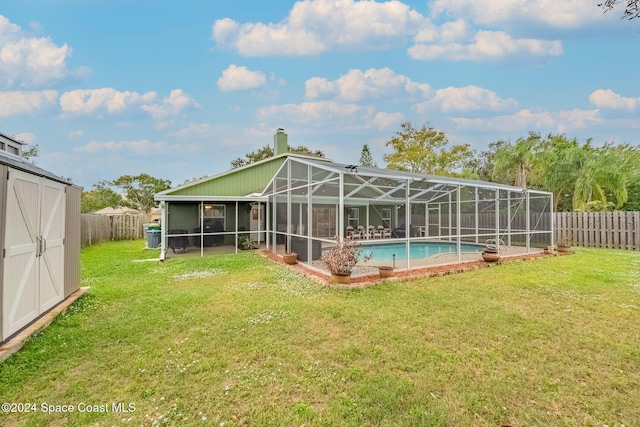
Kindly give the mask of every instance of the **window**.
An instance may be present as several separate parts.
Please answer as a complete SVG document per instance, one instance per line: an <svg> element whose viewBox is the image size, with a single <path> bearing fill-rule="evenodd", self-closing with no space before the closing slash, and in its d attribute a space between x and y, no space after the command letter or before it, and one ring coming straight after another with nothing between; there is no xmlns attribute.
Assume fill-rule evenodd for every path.
<svg viewBox="0 0 640 427"><path fill-rule="evenodd" d="M360 212L359 208L347 208L347 225L349 225L355 228L357 228L359 224L359 212Z"/></svg>
<svg viewBox="0 0 640 427"><path fill-rule="evenodd" d="M221 231L226 230L226 214L226 205L203 204L201 213L204 226L216 226L217 231Z"/></svg>
<svg viewBox="0 0 640 427"><path fill-rule="evenodd" d="M381 217L383 225L386 228L391 228L391 209L389 208L382 208L381 211Z"/></svg>

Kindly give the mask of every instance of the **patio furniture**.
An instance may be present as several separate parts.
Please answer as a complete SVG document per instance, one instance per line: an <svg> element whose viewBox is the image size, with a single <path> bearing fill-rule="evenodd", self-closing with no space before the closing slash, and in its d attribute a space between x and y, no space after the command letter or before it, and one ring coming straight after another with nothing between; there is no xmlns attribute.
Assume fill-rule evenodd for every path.
<svg viewBox="0 0 640 427"><path fill-rule="evenodd" d="M406 237L406 233L405 226L406 225L402 224L401 225L394 229L393 232L393 237L400 238L404 238Z"/></svg>
<svg viewBox="0 0 640 427"><path fill-rule="evenodd" d="M186 253L188 244L188 236L180 236L180 234L187 234L189 231L182 229L173 229L168 231L168 245L171 250L172 249L173 253ZM178 234L178 236L171 236L175 234Z"/></svg>
<svg viewBox="0 0 640 427"><path fill-rule="evenodd" d="M219 223L212 225L205 225L203 232L204 236L193 236L192 241L193 246L200 247L201 245L205 247L213 247L222 244L224 240L224 235L205 235L211 233L222 232L223 230ZM200 234L202 228L198 227L193 230L193 234Z"/></svg>
<svg viewBox="0 0 640 427"><path fill-rule="evenodd" d="M346 227L346 235L347 237L351 237L353 235L354 231L354 230L353 226L350 226L350 225Z"/></svg>
<svg viewBox="0 0 640 427"><path fill-rule="evenodd" d="M299 261L308 261L308 252L307 239L298 237L291 237L291 245L288 252L296 252ZM313 239L311 243L312 247L312 260L320 259L322 250L321 246L321 242Z"/></svg>

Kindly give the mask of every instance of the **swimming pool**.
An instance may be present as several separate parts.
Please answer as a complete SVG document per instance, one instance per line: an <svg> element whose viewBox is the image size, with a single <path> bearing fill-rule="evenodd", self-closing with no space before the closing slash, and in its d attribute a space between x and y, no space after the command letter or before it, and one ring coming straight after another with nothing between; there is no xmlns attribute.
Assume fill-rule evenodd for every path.
<svg viewBox="0 0 640 427"><path fill-rule="evenodd" d="M383 261L387 262L393 260L393 254L397 262L406 259L406 247L405 243L387 243L385 244L366 244L361 246L361 256L371 255L371 261ZM450 242L414 242L410 244L410 260L416 260L423 259L441 254L456 253L456 243ZM461 249L462 253L480 253L483 249L483 245L467 244L461 244Z"/></svg>

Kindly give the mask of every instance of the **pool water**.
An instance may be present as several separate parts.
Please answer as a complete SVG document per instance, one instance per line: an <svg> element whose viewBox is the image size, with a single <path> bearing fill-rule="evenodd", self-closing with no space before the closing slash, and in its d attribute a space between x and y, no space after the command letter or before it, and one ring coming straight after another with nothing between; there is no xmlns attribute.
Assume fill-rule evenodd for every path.
<svg viewBox="0 0 640 427"><path fill-rule="evenodd" d="M395 260L400 262L406 258L406 247L405 243L389 243L385 244L377 244L363 245L360 247L362 256L370 255L372 261L392 261L395 254ZM418 260L441 254L456 253L456 243L442 242L416 242L410 244L410 256L411 260ZM461 244L461 249L462 253L480 253L483 249L482 245L466 244Z"/></svg>

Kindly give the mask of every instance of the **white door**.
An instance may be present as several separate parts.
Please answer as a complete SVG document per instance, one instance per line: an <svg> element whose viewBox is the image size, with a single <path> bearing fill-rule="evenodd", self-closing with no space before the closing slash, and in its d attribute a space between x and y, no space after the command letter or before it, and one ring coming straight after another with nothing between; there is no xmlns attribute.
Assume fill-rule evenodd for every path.
<svg viewBox="0 0 640 427"><path fill-rule="evenodd" d="M265 236L264 232L265 228L264 213L264 208L262 204L258 203L252 205L250 213L250 234L251 240L259 243L265 240Z"/></svg>
<svg viewBox="0 0 640 427"><path fill-rule="evenodd" d="M41 205L41 251L39 271L40 281L39 307L41 314L62 301L64 294L64 246L65 224L65 184L43 179Z"/></svg>
<svg viewBox="0 0 640 427"><path fill-rule="evenodd" d="M5 247L2 302L3 306L3 335L4 339L28 324L49 308L61 301L64 294L63 278L64 228L64 186L59 184L21 171L10 169L7 192Z"/></svg>
<svg viewBox="0 0 640 427"><path fill-rule="evenodd" d="M19 171L11 170L9 176L7 191L5 249L3 283L4 283L2 300L3 304L3 337L7 337L27 324L39 315L38 298L38 279L37 258L39 247L40 178Z"/></svg>

